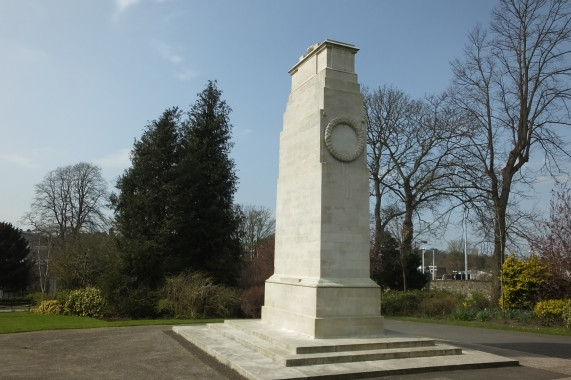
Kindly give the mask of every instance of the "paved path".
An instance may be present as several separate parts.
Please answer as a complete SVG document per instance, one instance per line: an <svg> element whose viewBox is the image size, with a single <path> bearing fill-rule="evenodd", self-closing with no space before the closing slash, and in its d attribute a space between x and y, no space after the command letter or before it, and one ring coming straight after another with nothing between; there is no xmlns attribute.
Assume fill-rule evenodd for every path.
<svg viewBox="0 0 571 380"><path fill-rule="evenodd" d="M151 326L143 327L100 328L96 329L48 331L0 335L0 379L52 379L63 380L94 379L200 379L218 380L241 379L238 375L224 367L172 333L172 326Z"/></svg>
<svg viewBox="0 0 571 380"><path fill-rule="evenodd" d="M516 379L520 380L531 379L541 380L556 379L571 379L571 336L558 336L477 328L386 320L384 329L405 335L432 337L440 341L449 343L459 346L487 352L519 360L521 367L479 370L443 372L423 375L422 379L461 379L465 380ZM419 379L412 375L393 377L391 379Z"/></svg>
<svg viewBox="0 0 571 380"><path fill-rule="evenodd" d="M0 335L0 379L7 379L162 379L204 379L215 380L242 379L239 375L229 370L171 332L171 326L151 326L146 327L104 328L99 329L48 331ZM507 379L532 380L571 379L571 337L565 337L472 328L394 321L386 320L386 329L396 333L431 337L444 341L450 341L457 345L518 359L523 366L495 369L441 372L391 377L389 379L475 380Z"/></svg>

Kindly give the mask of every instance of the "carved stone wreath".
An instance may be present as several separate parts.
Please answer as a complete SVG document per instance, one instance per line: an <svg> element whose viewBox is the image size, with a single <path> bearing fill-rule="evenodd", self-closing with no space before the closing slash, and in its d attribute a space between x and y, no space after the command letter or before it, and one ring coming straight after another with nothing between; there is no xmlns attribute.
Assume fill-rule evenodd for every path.
<svg viewBox="0 0 571 380"><path fill-rule="evenodd" d="M330 121L325 130L324 137L326 146L331 155L337 159L344 162L350 162L356 160L363 152L366 144L365 131L353 120L346 117L339 117ZM350 147L339 147L334 138L334 134L336 127L340 126L345 125L351 128L354 132L356 136L356 142Z"/></svg>

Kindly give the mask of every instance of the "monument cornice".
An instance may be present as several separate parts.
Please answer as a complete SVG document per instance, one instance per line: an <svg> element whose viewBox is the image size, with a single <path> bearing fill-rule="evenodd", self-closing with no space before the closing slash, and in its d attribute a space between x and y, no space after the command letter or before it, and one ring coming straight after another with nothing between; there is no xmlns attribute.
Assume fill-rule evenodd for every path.
<svg viewBox="0 0 571 380"><path fill-rule="evenodd" d="M311 46L307 49L307 53L300 58L299 62L290 69L289 74L292 75L297 71L299 67L303 65L306 61L315 55L330 47L346 50L354 54L355 54L360 50L355 45L350 44L328 39L321 43L317 43Z"/></svg>

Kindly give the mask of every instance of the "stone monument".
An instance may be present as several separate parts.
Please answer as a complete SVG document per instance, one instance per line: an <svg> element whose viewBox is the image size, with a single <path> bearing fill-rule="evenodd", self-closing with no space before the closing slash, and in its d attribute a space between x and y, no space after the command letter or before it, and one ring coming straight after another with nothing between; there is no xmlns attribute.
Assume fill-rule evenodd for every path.
<svg viewBox="0 0 571 380"><path fill-rule="evenodd" d="M380 289L369 277L369 226L368 173L366 163L366 129L363 100L355 71L355 55L358 50L355 46L330 40L321 43L311 46L308 51L290 71L292 86L285 112L280 140L279 171L276 214L276 235L274 275L266 281L262 321L272 326L318 338L370 336L383 333L383 319L380 315Z"/></svg>
<svg viewBox="0 0 571 380"><path fill-rule="evenodd" d="M517 365L518 361L439 343L434 339L383 334L383 319L380 315L380 288L369 278L369 255L368 174L366 164L366 129L363 102L354 68L354 59L358 49L353 45L327 40L310 48L291 71L292 85L281 134L276 219L275 271L265 284L265 300L261 320L228 320L223 323L189 326L173 326L174 332L249 379L266 380L317 378L351 379L430 371Z"/></svg>

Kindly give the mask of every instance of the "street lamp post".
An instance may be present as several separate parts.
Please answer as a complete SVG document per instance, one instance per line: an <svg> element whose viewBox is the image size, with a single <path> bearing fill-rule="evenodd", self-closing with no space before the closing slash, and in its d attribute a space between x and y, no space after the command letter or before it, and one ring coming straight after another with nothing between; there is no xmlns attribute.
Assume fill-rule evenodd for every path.
<svg viewBox="0 0 571 380"><path fill-rule="evenodd" d="M424 275L425 271L425 258L424 253L425 255L427 241L421 241L421 242L423 245L421 251L422 249L422 272Z"/></svg>
<svg viewBox="0 0 571 380"><path fill-rule="evenodd" d="M468 211L467 207L464 207L463 221L464 235L464 246L465 266L465 280L468 280L468 267L467 248L467 228L466 224L467 216L467 211Z"/></svg>
<svg viewBox="0 0 571 380"><path fill-rule="evenodd" d="M425 255L425 249L423 246L422 251L422 272L424 275L425 271L425 261L424 257L425 259L424 253Z"/></svg>
<svg viewBox="0 0 571 380"><path fill-rule="evenodd" d="M432 253L432 279L434 282L435 278L435 274L436 270L435 265L435 252L433 248Z"/></svg>

